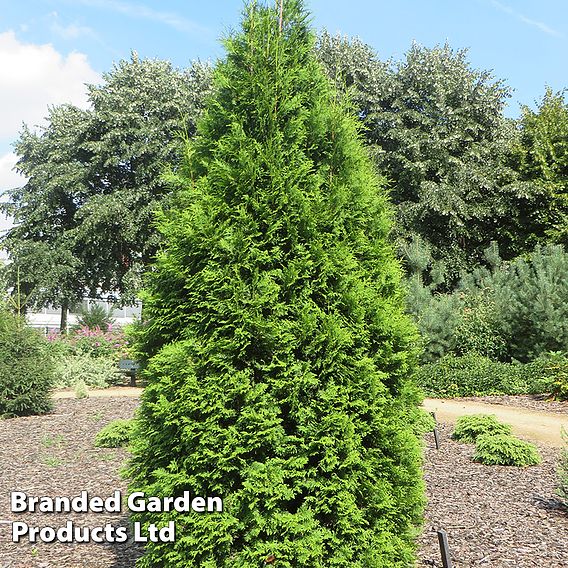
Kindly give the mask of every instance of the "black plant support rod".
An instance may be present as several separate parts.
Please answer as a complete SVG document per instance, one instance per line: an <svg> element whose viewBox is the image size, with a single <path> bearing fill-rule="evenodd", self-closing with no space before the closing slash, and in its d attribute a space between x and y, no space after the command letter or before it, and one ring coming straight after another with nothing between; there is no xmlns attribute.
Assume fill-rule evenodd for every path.
<svg viewBox="0 0 568 568"><path fill-rule="evenodd" d="M453 568L448 544L447 533L442 529L437 531L441 554L443 568Z"/></svg>
<svg viewBox="0 0 568 568"><path fill-rule="evenodd" d="M435 425L433 431L436 449L439 450L440 446L439 433L438 433L436 416L434 412L430 412L434 420Z"/></svg>

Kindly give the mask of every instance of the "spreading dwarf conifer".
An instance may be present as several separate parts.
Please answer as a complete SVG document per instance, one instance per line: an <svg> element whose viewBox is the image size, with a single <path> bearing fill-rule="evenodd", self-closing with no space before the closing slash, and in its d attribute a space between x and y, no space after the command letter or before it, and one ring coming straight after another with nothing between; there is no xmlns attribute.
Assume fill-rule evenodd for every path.
<svg viewBox="0 0 568 568"><path fill-rule="evenodd" d="M251 4L246 8L241 31L226 39L227 57L215 70L216 88L177 176L177 205L160 216L164 245L146 286L144 320L137 346L146 358L145 389L134 435L130 491L143 491L149 496L220 496L223 500L223 512L149 512L133 514L133 520L160 527L175 521L176 543L148 543L140 567L249 568L273 564L279 568L406 567L413 562L413 537L421 517L423 498L419 446L408 417L417 402L410 380L414 364L415 332L403 312L399 268L388 240L390 220L384 192L358 135L356 123L336 96L313 55L313 38L301 0L284 0L282 10Z"/></svg>

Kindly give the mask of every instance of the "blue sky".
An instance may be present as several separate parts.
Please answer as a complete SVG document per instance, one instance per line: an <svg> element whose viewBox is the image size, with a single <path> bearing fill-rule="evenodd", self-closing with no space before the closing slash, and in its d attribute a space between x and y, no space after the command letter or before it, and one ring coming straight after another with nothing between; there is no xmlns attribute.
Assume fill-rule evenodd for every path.
<svg viewBox="0 0 568 568"><path fill-rule="evenodd" d="M6 0L0 0L0 161L0 191L15 185L19 179L10 170L15 160L10 144L15 140L22 122L37 124L46 113L47 105L69 102L85 107L84 82L98 82L101 72L110 70L113 62L128 57L133 48L140 56L170 59L177 67L184 67L193 59L215 59L223 54L218 39L232 28L238 27L242 5L241 0ZM507 112L511 116L518 116L520 103L534 106L534 101L541 98L546 84L558 91L568 86L566 57L568 53L568 0L438 0L308 0L307 4L313 15L313 27L359 37L374 47L382 59L401 58L414 40L428 47L447 41L454 48L469 48L470 63L477 68L492 70L495 77L504 79L515 91Z"/></svg>

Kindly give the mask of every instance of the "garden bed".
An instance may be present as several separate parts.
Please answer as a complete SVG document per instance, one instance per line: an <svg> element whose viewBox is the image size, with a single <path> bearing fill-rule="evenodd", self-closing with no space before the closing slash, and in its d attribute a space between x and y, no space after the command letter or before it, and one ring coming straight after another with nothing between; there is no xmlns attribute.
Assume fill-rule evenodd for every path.
<svg viewBox="0 0 568 568"><path fill-rule="evenodd" d="M435 451L431 433L426 436L426 478L429 502L424 532L419 541L419 566L441 566L435 528L444 528L447 532L456 568L483 567L499 568L568 567L568 514L557 508L553 499L556 487L555 467L558 451L540 446L544 460L541 465L525 469L481 466L470 461L474 446L455 443L449 439L450 429L442 425L440 429L442 444L440 451ZM98 430L112 419L130 417L138 403L136 398L93 398L80 400L68 399L57 400L54 412L47 416L20 418L0 421L0 461L3 469L0 481L0 521L19 520L38 526L62 526L69 518L81 526L112 524L126 526L126 514L84 514L10 513L9 492L15 490L24 491L33 496L75 496L85 489L93 496L109 497L116 489L125 490L126 484L118 474L128 454L123 449L94 449L93 439ZM10 524L0 524L0 568L132 568L136 558L141 552L140 546L133 543L111 544L13 544L10 540Z"/></svg>
<svg viewBox="0 0 568 568"><path fill-rule="evenodd" d="M474 451L474 445L457 443L450 439L451 427L440 424L441 450L435 450L432 434L427 435L425 477L427 485L428 501L424 531L420 539L419 566L442 567L436 532L439 528L446 530L455 568L485 567L490 568L568 568L568 513L560 508L556 496L557 479L555 472L559 451L539 444L543 462L539 465L526 468L499 466L486 466L470 461Z"/></svg>

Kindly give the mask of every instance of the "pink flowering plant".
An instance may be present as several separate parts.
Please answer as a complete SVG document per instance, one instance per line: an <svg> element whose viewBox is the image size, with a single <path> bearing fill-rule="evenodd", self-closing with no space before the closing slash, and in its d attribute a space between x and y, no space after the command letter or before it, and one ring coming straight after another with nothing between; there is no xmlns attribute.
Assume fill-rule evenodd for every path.
<svg viewBox="0 0 568 568"><path fill-rule="evenodd" d="M109 324L107 331L102 330L100 327L96 326L92 328L85 326L79 327L71 331L68 335L57 333L51 333L46 338L54 345L55 349L63 351L73 355L88 355L92 357L105 357L117 361L128 356L128 342L123 331L119 328L114 328Z"/></svg>

